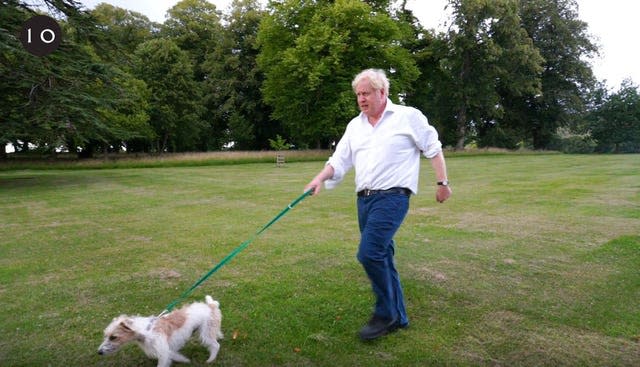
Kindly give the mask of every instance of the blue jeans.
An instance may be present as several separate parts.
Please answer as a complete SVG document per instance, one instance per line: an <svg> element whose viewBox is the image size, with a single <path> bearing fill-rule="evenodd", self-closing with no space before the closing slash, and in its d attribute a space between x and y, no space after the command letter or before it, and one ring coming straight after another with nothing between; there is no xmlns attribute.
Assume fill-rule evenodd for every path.
<svg viewBox="0 0 640 367"><path fill-rule="evenodd" d="M397 319L402 326L409 324L406 312L403 293L399 275L394 264L394 250L395 244L393 238L408 212L409 204L409 196L399 193L379 193L365 197L358 197L357 204L359 225L361 236L357 257L371 281L373 291L376 297L374 315L389 320Z"/></svg>

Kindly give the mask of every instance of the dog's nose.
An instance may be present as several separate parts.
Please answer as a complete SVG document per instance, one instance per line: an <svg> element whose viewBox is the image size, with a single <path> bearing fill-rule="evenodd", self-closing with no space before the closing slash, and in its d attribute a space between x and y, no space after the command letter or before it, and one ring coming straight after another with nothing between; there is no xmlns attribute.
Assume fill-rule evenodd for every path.
<svg viewBox="0 0 640 367"><path fill-rule="evenodd" d="M104 353L102 350L98 350L98 354L101 355L105 354Z"/></svg>

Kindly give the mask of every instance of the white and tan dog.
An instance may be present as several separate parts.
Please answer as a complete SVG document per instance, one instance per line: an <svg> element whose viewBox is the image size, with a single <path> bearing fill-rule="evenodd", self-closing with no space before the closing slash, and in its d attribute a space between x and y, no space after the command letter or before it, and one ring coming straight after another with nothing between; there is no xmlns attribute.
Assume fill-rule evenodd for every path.
<svg viewBox="0 0 640 367"><path fill-rule="evenodd" d="M206 363L212 363L216 357L220 347L218 340L224 338L221 329L221 321L222 317L218 302L207 295L205 299L206 303L196 302L161 317L145 317L121 315L113 320L104 331L105 338L98 350L99 355L113 354L121 347L130 342L136 342L149 357L158 359L158 367L169 367L172 361L186 363L190 360L178 352L185 344L196 330L198 330L202 345L209 349L210 356Z"/></svg>

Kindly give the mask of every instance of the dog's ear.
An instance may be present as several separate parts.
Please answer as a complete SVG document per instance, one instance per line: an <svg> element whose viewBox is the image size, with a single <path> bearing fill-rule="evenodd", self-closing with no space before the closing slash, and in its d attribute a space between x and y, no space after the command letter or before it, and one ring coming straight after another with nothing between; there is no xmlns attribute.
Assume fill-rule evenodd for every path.
<svg viewBox="0 0 640 367"><path fill-rule="evenodd" d="M133 325L133 320L132 320L129 318L124 318L120 323L120 324L124 329L129 331L133 331L132 327Z"/></svg>

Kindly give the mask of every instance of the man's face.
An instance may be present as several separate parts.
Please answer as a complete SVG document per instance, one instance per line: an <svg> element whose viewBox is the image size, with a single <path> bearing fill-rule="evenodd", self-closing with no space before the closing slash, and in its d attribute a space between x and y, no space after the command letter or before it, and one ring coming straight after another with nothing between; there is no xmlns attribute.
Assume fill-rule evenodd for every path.
<svg viewBox="0 0 640 367"><path fill-rule="evenodd" d="M361 111L368 116L379 117L385 107L386 97L383 90L374 90L371 86L368 80L364 79L356 85L356 93L358 105Z"/></svg>

